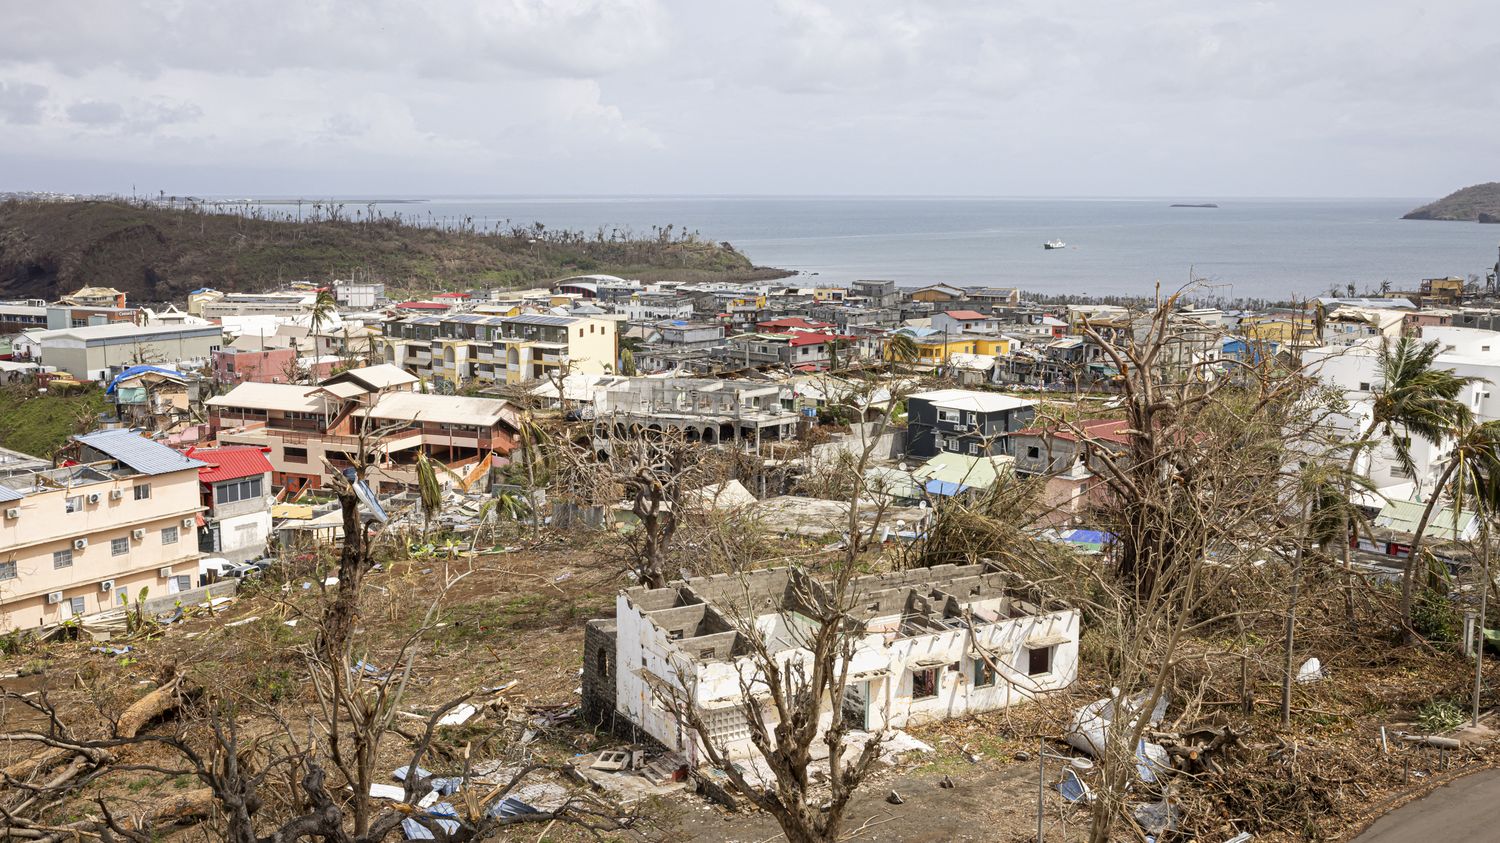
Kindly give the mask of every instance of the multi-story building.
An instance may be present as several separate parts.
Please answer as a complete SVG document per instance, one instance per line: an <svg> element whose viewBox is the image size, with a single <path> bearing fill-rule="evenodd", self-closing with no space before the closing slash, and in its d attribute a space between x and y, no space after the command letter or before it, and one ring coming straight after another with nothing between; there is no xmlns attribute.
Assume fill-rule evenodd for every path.
<svg viewBox="0 0 1500 843"><path fill-rule="evenodd" d="M415 393L411 389L417 378L390 364L345 371L314 386L246 382L206 402L210 411L210 430L221 446L239 445L264 449L273 469L272 484L297 491L325 486L331 473L350 467L362 447L376 457L368 479L383 490L415 485L415 466L419 452L452 468L472 465L491 452L504 456L513 450L520 423L512 407L504 400Z"/></svg>
<svg viewBox="0 0 1500 843"><path fill-rule="evenodd" d="M64 304L88 308L125 308L127 296L124 292L109 287L84 287L71 294L62 297L60 301Z"/></svg>
<svg viewBox="0 0 1500 843"><path fill-rule="evenodd" d="M385 284L377 282L346 280L339 280L334 282L335 299L339 305L356 310L373 310L385 295Z"/></svg>
<svg viewBox="0 0 1500 843"><path fill-rule="evenodd" d="M81 380L103 380L113 372L138 364L167 363L182 366L206 364L223 342L223 331L218 325L178 326L174 325L140 326L128 323L115 323L74 328L28 332L14 345L18 354L68 373Z"/></svg>
<svg viewBox="0 0 1500 843"><path fill-rule="evenodd" d="M850 295L862 297L869 307L883 309L895 308L898 304L900 299L900 294L897 284L894 280L857 280L850 285Z"/></svg>
<svg viewBox="0 0 1500 843"><path fill-rule="evenodd" d="M986 392L954 389L911 394L907 399L908 425L906 449L910 457L928 459L944 451L974 455L1011 454L1010 434L1027 426L1034 417L1036 401Z"/></svg>
<svg viewBox="0 0 1500 843"><path fill-rule="evenodd" d="M75 464L62 468L21 471L0 476L0 630L37 627L111 608L146 591L152 596L188 590L196 586L199 554L195 533L200 517L198 480L201 463L163 445L126 430L107 430L74 437Z"/></svg>
<svg viewBox="0 0 1500 843"><path fill-rule="evenodd" d="M259 557L264 553L271 526L269 501L272 489L271 477L273 466L259 447L222 447L218 448L190 448L185 455L202 463L198 475L202 505L206 509L205 521L196 533L200 552L236 563Z"/></svg>
<svg viewBox="0 0 1500 843"><path fill-rule="evenodd" d="M202 301L200 315L209 319L221 319L225 317L255 315L272 315L293 317L310 313L316 300L316 291L300 292L232 293L226 293L216 299L206 299ZM192 312L192 301L188 312Z"/></svg>
<svg viewBox="0 0 1500 843"><path fill-rule="evenodd" d="M618 378L594 393L593 414L600 425L611 427L618 435L628 435L631 430L682 430L687 440L711 443L743 441L758 445L761 441L787 439L794 436L799 417L796 412L782 407L780 385L746 381L690 378Z"/></svg>
<svg viewBox="0 0 1500 843"><path fill-rule="evenodd" d="M524 314L513 316L492 316L477 314L401 318L386 323L385 360L427 379L455 384L477 383L517 383L551 377L566 372L601 374L614 371L617 364L617 321L611 318Z"/></svg>

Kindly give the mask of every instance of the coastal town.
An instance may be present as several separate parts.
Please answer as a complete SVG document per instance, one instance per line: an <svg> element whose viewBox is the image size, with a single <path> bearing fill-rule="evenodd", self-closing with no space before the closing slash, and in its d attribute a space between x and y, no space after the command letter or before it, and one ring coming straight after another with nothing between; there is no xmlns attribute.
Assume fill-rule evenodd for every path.
<svg viewBox="0 0 1500 843"><path fill-rule="evenodd" d="M1500 298L1495 268L1253 308L1208 305L1200 288L1115 304L1045 302L1018 288L864 280L847 284L684 282L583 273L529 289L459 284L420 292L369 279L296 280L254 293L199 287L179 301L140 301L107 286L0 304L0 382L10 405L59 401L40 448L0 451L0 630L16 733L54 722L45 752L12 736L4 769L6 817L37 816L35 797L81 800L151 722L176 719L177 793L133 822L158 834L195 825L244 780L195 754L192 729L225 722L183 696L213 697L192 660L252 677L241 691L271 723L302 705L336 705L324 727L367 752L339 804L416 839L483 839L541 822L626 840L664 822L682 839L843 839L840 829L893 822L900 839L970 839L961 824L922 836L921 816L970 802L1015 837L1104 840L1125 826L1151 839L1320 839L1358 829L1386 801L1488 761L1497 691L1487 659L1490 531L1500 473ZM88 738L61 725L50 675L77 675L80 689L113 675L153 689L128 707L132 729ZM372 714L419 730L411 751L359 718L339 712L361 700ZM1238 798L1258 799L1256 811L1232 818ZM695 816L663 819L662 800ZM7 829L54 833L37 819ZM278 650L273 675L253 659ZM77 829L119 824L90 814Z"/></svg>

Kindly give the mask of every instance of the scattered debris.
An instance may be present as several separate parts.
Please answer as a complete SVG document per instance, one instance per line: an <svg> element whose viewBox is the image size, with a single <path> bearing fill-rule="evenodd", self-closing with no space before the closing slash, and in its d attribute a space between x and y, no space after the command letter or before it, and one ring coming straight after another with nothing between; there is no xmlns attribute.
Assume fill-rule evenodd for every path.
<svg viewBox="0 0 1500 843"><path fill-rule="evenodd" d="M600 753L597 759L590 765L591 769L609 772L621 771L628 768L631 756L629 752L614 750L608 750Z"/></svg>
<svg viewBox="0 0 1500 843"><path fill-rule="evenodd" d="M460 725L467 722L477 713L478 709L474 705L467 703L462 703L449 711L436 721L437 726L449 726Z"/></svg>
<svg viewBox="0 0 1500 843"><path fill-rule="evenodd" d="M1314 682L1324 678L1324 671L1320 661L1317 657L1311 657L1304 662L1298 669L1296 677L1296 682Z"/></svg>
<svg viewBox="0 0 1500 843"><path fill-rule="evenodd" d="M899 805L904 804L904 800L897 791L892 790L886 798L886 802L893 805Z"/></svg>
<svg viewBox="0 0 1500 843"><path fill-rule="evenodd" d="M248 624L260 619L260 615L253 615L248 617L234 621L225 623L223 627L227 628L236 627Z"/></svg>
<svg viewBox="0 0 1500 843"><path fill-rule="evenodd" d="M1102 750L1106 741L1108 732L1117 716L1117 704L1121 702L1118 689L1114 689L1111 697L1103 698L1078 709L1064 737L1065 742L1079 751L1091 756L1097 756ZM1159 724L1165 715L1168 703L1166 696L1162 695L1157 701L1149 716L1149 722L1152 726ZM1146 695L1142 694L1123 701L1126 716L1138 711L1148 702Z"/></svg>
<svg viewBox="0 0 1500 843"><path fill-rule="evenodd" d="M94 646L89 648L89 652L94 653L100 653L112 656L122 656L132 652L132 647L127 645L117 647L109 646Z"/></svg>
<svg viewBox="0 0 1500 843"><path fill-rule="evenodd" d="M1092 798L1092 791L1071 767L1065 767L1060 780L1056 786L1061 795L1070 803L1075 803L1081 800L1089 802Z"/></svg>

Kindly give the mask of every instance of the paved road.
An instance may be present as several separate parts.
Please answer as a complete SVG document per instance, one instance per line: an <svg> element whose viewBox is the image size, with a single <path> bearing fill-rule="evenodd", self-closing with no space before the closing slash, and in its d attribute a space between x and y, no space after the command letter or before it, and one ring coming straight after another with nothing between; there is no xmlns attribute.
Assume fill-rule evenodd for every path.
<svg viewBox="0 0 1500 843"><path fill-rule="evenodd" d="M1356 839L1353 843L1440 843L1444 841L1488 841L1500 839L1500 770L1491 769L1465 776L1380 818Z"/></svg>

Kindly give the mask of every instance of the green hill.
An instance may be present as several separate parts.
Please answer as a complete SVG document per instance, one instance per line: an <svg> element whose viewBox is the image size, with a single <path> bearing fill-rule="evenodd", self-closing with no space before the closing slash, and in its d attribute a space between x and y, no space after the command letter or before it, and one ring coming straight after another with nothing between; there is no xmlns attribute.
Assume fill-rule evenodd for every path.
<svg viewBox="0 0 1500 843"><path fill-rule="evenodd" d="M758 267L728 244L712 244L670 229L641 240L549 230L540 225L493 232L440 230L389 219L291 221L191 207L177 208L118 201L52 201L12 199L0 203L0 298L56 298L82 286L110 286L128 293L132 301L179 301L188 291L207 286L228 291L260 290L290 280L324 281L360 273L400 291L424 292L442 289L523 286L575 274L599 272L646 280L761 280L786 276L785 271Z"/></svg>
<svg viewBox="0 0 1500 843"><path fill-rule="evenodd" d="M1437 201L1413 210L1405 215L1402 219L1458 221L1500 222L1500 182L1491 182L1463 188Z"/></svg>

